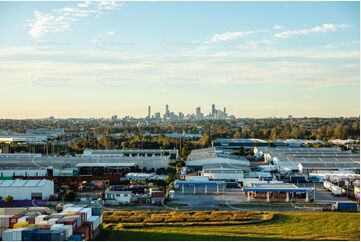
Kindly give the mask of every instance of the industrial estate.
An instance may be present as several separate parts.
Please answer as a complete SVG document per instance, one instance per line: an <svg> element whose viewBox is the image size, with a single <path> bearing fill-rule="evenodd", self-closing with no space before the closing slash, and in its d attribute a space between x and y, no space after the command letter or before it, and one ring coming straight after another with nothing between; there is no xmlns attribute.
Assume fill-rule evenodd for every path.
<svg viewBox="0 0 361 242"><path fill-rule="evenodd" d="M297 119L292 117L257 120L238 119L230 116L221 117L209 115L209 119L189 120L169 119L167 106L163 119L152 119L149 114L144 118L139 119L121 118L79 120L75 119L63 120L54 117L38 120L1 120L0 187L0 215L1 237L3 241L86 240L145 240L149 239L144 233L162 233L151 239L160 240L205 240L218 239L217 235L209 231L209 235L204 237L185 227L194 225L201 231L211 225L223 231L226 238L231 240L254 239L340 239L359 240L360 166L358 118L340 119ZM280 232L288 226L292 226L293 216L319 223L317 219L338 216L338 223L347 218L351 222L340 224L341 231L337 231L338 235L322 234L322 229L308 237L299 232L286 235ZM270 127L270 132L276 132L276 127L291 127L308 126L306 133L297 135L305 138L296 138L294 132L283 134L291 137L273 138L247 137L252 123L258 123L259 129L264 124ZM257 237L251 231L266 229L270 222L286 226L273 236ZM325 122L341 132L331 134L332 138L312 136L323 129ZM171 228L175 226L185 226L184 234L175 233ZM242 230L244 234L232 235L227 229ZM346 130L341 127L350 124L354 128Z"/></svg>
<svg viewBox="0 0 361 242"><path fill-rule="evenodd" d="M360 241L360 1L351 1L156 1L85 0L19 1L0 0L0 241L355 241Z"/></svg>

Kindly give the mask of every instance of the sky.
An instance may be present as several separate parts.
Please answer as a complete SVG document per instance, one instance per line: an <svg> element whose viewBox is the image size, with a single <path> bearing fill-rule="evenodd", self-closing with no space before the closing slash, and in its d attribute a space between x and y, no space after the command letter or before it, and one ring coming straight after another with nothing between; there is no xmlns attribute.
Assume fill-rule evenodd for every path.
<svg viewBox="0 0 361 242"><path fill-rule="evenodd" d="M152 106L152 112L163 112L166 103L173 112L194 113L197 106L201 107L203 113L208 114L213 103L219 109L227 108L227 112L241 118L284 117L291 115L295 117L340 117L359 116L360 112L360 9L359 2L149 2L100 1L94 2L43 2L0 2L0 118L40 118L52 116L61 118L76 117L108 117L112 115L142 117L147 116L147 106Z"/></svg>

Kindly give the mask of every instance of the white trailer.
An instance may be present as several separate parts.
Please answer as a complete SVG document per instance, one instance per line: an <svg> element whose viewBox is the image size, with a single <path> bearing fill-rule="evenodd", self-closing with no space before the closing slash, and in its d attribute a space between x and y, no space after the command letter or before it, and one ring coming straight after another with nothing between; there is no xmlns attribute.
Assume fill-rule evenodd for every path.
<svg viewBox="0 0 361 242"><path fill-rule="evenodd" d="M331 191L333 195L338 195L336 196L342 195L342 189L339 187L335 185L332 185L331 187Z"/></svg>
<svg viewBox="0 0 361 242"><path fill-rule="evenodd" d="M325 189L331 191L331 187L334 185L332 183L328 181L324 181L323 184Z"/></svg>

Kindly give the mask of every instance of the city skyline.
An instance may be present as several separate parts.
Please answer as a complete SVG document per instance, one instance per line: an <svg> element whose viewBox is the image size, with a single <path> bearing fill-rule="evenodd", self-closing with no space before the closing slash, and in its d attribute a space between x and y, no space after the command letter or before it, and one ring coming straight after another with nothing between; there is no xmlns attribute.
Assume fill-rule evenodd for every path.
<svg viewBox="0 0 361 242"><path fill-rule="evenodd" d="M0 67L1 103L0 118L41 118L51 116L62 118L110 117L115 114L122 116L147 117L146 107L151 106L153 110L163 111L166 103L176 112L194 113L196 106L206 110L215 103L237 117L261 118L268 117L286 117L290 114L296 117L355 117L360 115L359 54L359 2L297 2L292 4L285 2L172 2L122 2L112 1L86 2L0 2L0 34L2 38L0 45Z"/></svg>

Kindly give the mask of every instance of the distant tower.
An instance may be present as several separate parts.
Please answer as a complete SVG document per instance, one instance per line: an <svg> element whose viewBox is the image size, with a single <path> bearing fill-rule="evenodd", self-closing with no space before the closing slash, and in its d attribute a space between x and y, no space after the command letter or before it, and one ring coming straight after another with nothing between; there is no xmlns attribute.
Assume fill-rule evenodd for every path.
<svg viewBox="0 0 361 242"><path fill-rule="evenodd" d="M211 110L212 115L216 115L215 114L216 110L215 112L216 108L215 110L215 104L212 104L212 112Z"/></svg>
<svg viewBox="0 0 361 242"><path fill-rule="evenodd" d="M169 114L169 108L168 104L166 104L165 109L165 114L168 118Z"/></svg>
<svg viewBox="0 0 361 242"><path fill-rule="evenodd" d="M199 107L197 107L196 110L196 116L200 116L201 112L201 108Z"/></svg>
<svg viewBox="0 0 361 242"><path fill-rule="evenodd" d="M151 106L148 106L148 118L151 118Z"/></svg>
<svg viewBox="0 0 361 242"><path fill-rule="evenodd" d="M224 107L223 111L226 115L226 107Z"/></svg>

